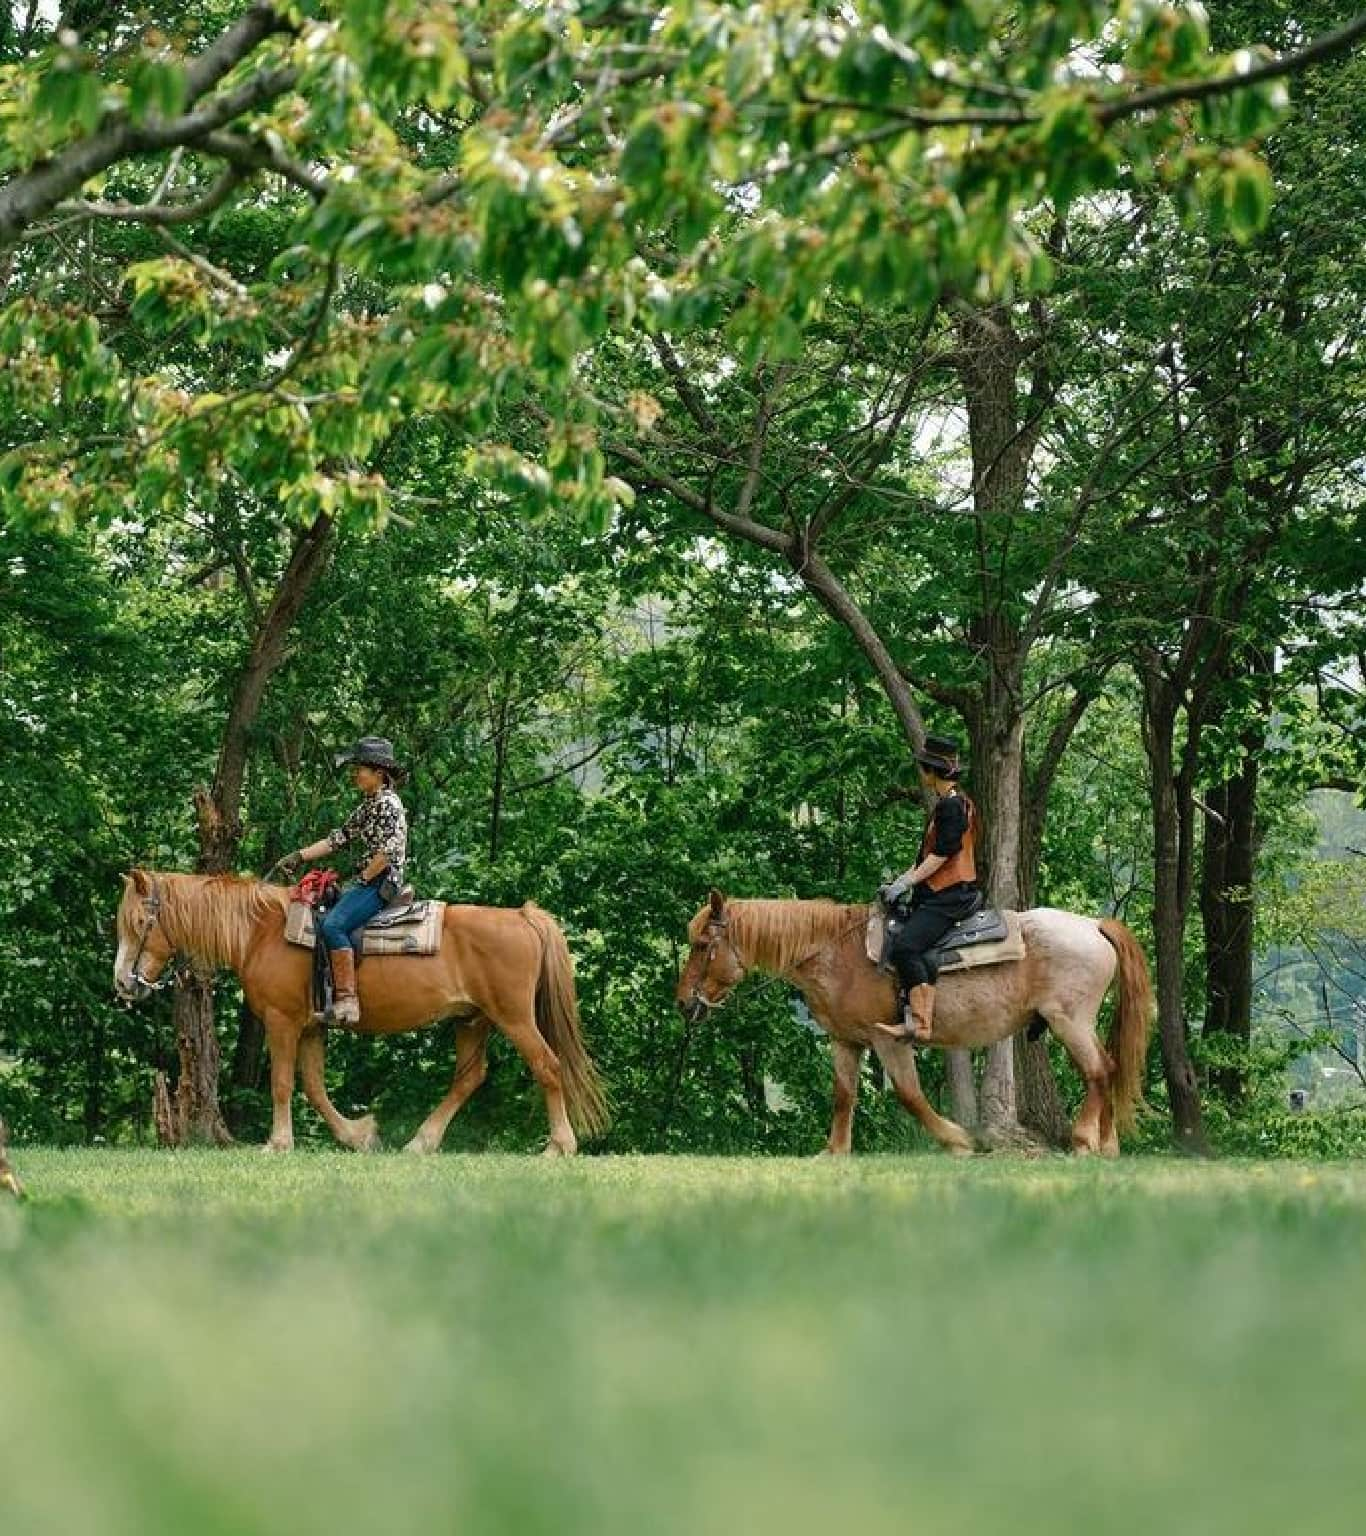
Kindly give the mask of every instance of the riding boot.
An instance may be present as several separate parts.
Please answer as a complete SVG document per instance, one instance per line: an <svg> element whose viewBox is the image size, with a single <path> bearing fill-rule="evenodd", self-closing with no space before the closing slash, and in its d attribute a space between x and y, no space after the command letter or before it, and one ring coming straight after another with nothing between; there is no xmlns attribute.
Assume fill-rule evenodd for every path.
<svg viewBox="0 0 1366 1536"><path fill-rule="evenodd" d="M333 1020L337 1025L359 1025L360 1017L355 968L355 955L352 949L346 947L329 951L334 986Z"/></svg>
<svg viewBox="0 0 1366 1536"><path fill-rule="evenodd" d="M935 989L933 984L920 984L910 989L904 1023L908 1025L909 1036L918 1043L928 1042L932 1037Z"/></svg>
<svg viewBox="0 0 1366 1536"><path fill-rule="evenodd" d="M901 1007L901 1018L895 1025L877 1024L877 1028L900 1041L918 1045L927 1043L931 1040L935 987L931 984L917 984L902 990L899 996Z"/></svg>

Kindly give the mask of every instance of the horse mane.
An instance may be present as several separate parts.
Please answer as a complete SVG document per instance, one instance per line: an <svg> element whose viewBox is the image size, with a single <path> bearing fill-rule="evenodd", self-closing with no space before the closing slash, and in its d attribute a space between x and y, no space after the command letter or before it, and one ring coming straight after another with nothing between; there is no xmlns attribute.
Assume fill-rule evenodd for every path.
<svg viewBox="0 0 1366 1536"><path fill-rule="evenodd" d="M840 904L830 900L735 899L728 901L726 909L738 949L751 965L775 973L783 973L825 946L839 947L864 931L867 907Z"/></svg>
<svg viewBox="0 0 1366 1536"><path fill-rule="evenodd" d="M214 964L233 965L240 963L259 919L272 910L283 912L288 896L288 888L233 874L147 873L159 882L161 897L161 924L168 940L177 948ZM119 926L133 928L131 917L121 907Z"/></svg>

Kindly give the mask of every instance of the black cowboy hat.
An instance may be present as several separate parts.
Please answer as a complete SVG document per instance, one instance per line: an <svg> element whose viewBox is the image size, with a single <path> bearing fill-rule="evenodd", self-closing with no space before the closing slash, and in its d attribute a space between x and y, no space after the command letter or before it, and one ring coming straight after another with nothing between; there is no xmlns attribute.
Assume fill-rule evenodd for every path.
<svg viewBox="0 0 1366 1536"><path fill-rule="evenodd" d="M374 736L360 737L349 749L335 755L335 766L340 767L346 764L369 766L387 772L397 781L401 781L407 777L407 770L396 760L392 743L387 739Z"/></svg>
<svg viewBox="0 0 1366 1536"><path fill-rule="evenodd" d="M953 738L935 735L927 735L923 749L914 754L918 764L935 772L945 778L956 778L961 772L959 743Z"/></svg>

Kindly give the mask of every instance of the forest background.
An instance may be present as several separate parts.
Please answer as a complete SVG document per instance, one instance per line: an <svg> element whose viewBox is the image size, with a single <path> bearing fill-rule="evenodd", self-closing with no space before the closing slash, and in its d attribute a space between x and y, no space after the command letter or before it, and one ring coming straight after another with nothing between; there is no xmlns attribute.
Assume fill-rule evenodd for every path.
<svg viewBox="0 0 1366 1536"><path fill-rule="evenodd" d="M576 956L587 1033L616 1105L606 1150L792 1152L821 1144L830 1104L829 1052L784 987L753 987L695 1026L671 1006L686 923L708 891L862 900L915 853L922 814L909 751L927 727L963 737L988 827L987 882L996 901L1121 915L1153 959L1160 1009L1141 1144L1316 1155L1366 1150L1366 814L1362 814L1366 412L1360 317L1366 306L1366 63L1352 47L1366 25L1340 4L869 4L821 13L772 1L761 6L184 5L170 34L147 7L13 5L0 15L0 1107L21 1139L149 1141L155 1074L176 1080L179 1139L262 1138L267 1112L261 1032L230 981L197 976L135 1013L114 1006L110 974L119 873L133 866L257 870L337 823L351 800L331 753L363 731L390 736L410 763L411 873L425 893L498 904L536 900L561 918ZM1076 1080L1045 1044L1019 1042L980 1061L926 1061L932 1093L989 1134L1060 1139ZM370 1106L399 1134L445 1089L451 1027L386 1042L331 1035L328 1068L339 1107ZM453 1128L449 1145L529 1147L542 1129L533 1083L496 1045L491 1079ZM911 1145L911 1125L873 1077L856 1134L862 1149Z"/></svg>

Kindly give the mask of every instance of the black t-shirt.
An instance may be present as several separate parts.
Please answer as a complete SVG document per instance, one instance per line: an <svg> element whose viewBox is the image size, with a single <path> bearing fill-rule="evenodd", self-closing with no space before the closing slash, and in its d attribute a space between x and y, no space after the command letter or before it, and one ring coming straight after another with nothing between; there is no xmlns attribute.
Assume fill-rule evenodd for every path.
<svg viewBox="0 0 1366 1536"><path fill-rule="evenodd" d="M932 815L933 834L931 852L944 857L949 857L960 851L968 823L968 813L966 801L959 794L948 794L938 800Z"/></svg>

